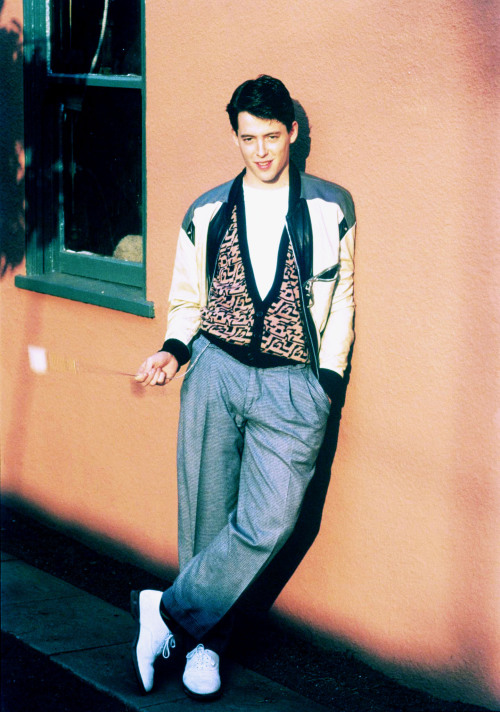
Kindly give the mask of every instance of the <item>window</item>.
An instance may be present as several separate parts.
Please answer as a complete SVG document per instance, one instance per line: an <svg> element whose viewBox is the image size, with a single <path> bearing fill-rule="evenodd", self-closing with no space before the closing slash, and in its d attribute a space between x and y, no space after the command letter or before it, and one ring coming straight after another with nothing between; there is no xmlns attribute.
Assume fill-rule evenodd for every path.
<svg viewBox="0 0 500 712"><path fill-rule="evenodd" d="M153 304L145 299L145 227L144 62L144 0L25 0L25 103L27 255L27 274L16 278L16 286L153 317Z"/></svg>

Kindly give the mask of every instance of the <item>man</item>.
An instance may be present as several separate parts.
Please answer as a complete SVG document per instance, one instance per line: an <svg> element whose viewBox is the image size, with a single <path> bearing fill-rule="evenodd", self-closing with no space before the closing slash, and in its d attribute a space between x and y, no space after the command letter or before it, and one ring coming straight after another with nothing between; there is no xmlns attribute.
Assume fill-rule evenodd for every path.
<svg viewBox="0 0 500 712"><path fill-rule="evenodd" d="M332 401L337 408L353 335L353 262L355 217L351 196L339 186L298 172L290 161L290 148L299 133L288 89L278 80L264 75L238 86L227 108L236 142L246 169L233 180L204 194L189 208L181 227L172 281L166 339L161 350L142 363L136 378L145 385L166 385L182 365L191 360L182 388L178 444L179 551L180 573L168 590L132 592L132 611L138 625L132 656L142 691L152 690L155 659L161 654L168 659L177 635L190 642L183 682L188 695L207 700L220 694L219 659L231 631L231 608L284 544L296 523L304 493L313 474Z"/></svg>

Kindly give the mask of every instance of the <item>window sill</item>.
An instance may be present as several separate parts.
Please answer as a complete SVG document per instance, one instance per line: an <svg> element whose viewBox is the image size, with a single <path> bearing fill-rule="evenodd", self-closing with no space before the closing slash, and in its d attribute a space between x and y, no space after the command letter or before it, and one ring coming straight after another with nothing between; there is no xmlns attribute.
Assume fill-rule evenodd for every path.
<svg viewBox="0 0 500 712"><path fill-rule="evenodd" d="M104 307L150 318L154 318L154 303L144 299L143 290L137 287L127 286L59 273L52 273L43 275L17 275L15 279L16 286L23 289Z"/></svg>

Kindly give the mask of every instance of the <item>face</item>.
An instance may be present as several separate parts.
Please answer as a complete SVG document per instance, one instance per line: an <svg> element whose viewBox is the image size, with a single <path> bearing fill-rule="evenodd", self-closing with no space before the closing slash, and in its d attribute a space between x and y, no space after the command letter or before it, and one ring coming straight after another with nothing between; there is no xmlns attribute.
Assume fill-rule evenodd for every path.
<svg viewBox="0 0 500 712"><path fill-rule="evenodd" d="M294 121L290 133L284 124L277 120L261 119L247 112L239 112L238 117L238 132L233 132L234 141L240 150L247 170L244 181L247 185L262 188L274 188L288 185L289 175L289 163L290 145L295 142L298 132L298 124Z"/></svg>

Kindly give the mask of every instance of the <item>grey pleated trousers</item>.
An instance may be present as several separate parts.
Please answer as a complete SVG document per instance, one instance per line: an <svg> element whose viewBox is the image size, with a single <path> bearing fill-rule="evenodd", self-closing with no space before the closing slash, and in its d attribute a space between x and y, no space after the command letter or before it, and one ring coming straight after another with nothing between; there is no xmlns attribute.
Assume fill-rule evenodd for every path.
<svg viewBox="0 0 500 712"><path fill-rule="evenodd" d="M323 438L330 406L327 396L309 366L301 365L262 369L244 365L199 335L194 344L190 368L183 382L178 440L179 553L180 573L170 588L163 593L162 602L167 611L190 635L199 640L218 622L271 560L290 535L296 522L305 491L314 471L315 463Z"/></svg>

